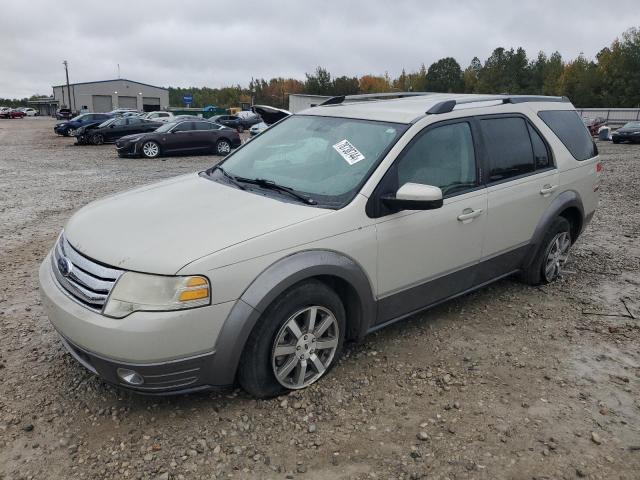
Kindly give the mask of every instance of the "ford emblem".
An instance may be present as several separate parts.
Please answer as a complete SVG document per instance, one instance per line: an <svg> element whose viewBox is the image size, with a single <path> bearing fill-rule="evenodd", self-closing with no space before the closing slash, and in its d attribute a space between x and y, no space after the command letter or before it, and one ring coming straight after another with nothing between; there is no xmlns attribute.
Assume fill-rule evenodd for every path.
<svg viewBox="0 0 640 480"><path fill-rule="evenodd" d="M57 262L58 268L60 272L64 277L68 277L71 273L73 269L73 265L69 259L65 257L60 257Z"/></svg>

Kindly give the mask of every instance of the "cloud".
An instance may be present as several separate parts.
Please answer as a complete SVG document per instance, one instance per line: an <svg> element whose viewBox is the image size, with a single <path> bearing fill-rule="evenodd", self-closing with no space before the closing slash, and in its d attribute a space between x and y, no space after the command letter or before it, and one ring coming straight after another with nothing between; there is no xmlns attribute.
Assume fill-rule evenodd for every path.
<svg viewBox="0 0 640 480"><path fill-rule="evenodd" d="M456 2L409 0L378 1L350 0L328 0L321 2L290 0L227 2L184 0L84 2L73 0L2 0L3 26L0 30L0 97L23 97L35 93L50 94L52 85L64 83L63 59L69 61L71 82L116 78L119 62L122 77L163 86L202 86L247 85L251 77L268 78L278 76L302 78L320 64L334 75L398 74L404 66L410 72L446 56L454 56L464 68L475 55L485 60L496 46L524 47L531 58L541 50L551 53L557 50L567 59L582 53L591 58L629 27L640 25L640 10L628 11L622 17L612 8L603 9L601 1L572 0L563 2L544 0L526 2L463 0Z"/></svg>

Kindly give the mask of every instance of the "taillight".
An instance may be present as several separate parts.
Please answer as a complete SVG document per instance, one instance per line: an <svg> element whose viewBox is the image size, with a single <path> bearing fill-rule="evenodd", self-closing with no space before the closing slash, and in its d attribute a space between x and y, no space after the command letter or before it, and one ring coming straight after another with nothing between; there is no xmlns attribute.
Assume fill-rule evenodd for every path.
<svg viewBox="0 0 640 480"><path fill-rule="evenodd" d="M596 167L596 173L601 173L603 170L603 166L601 162L597 162Z"/></svg>

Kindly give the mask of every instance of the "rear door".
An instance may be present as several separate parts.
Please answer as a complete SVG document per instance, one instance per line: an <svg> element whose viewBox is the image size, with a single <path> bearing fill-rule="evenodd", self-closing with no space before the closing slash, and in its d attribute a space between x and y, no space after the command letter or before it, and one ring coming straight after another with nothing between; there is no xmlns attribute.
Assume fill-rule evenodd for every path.
<svg viewBox="0 0 640 480"><path fill-rule="evenodd" d="M479 121L485 153L483 167L486 172L488 199L488 210L487 225L483 253L486 268L481 271L481 282L517 269L521 264L535 229L543 214L557 194L559 178L550 149L539 132L524 116L515 114L498 116L480 117Z"/></svg>
<svg viewBox="0 0 640 480"><path fill-rule="evenodd" d="M195 131L196 141L198 145L198 148L205 150L212 149L215 144L215 134L212 129L216 126L210 122L200 121L195 123Z"/></svg>

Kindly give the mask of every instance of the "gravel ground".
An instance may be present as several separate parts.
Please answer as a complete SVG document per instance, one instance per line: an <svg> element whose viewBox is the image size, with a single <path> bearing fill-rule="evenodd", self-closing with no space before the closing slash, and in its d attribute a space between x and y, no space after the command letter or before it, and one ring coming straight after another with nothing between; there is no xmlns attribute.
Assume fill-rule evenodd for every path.
<svg viewBox="0 0 640 480"><path fill-rule="evenodd" d="M43 312L37 290L37 269L67 218L87 202L110 193L208 166L217 160L214 156L176 157L156 160L118 159L113 146L87 147L72 146L73 140L53 135L51 119L0 120L0 479L125 479L300 478L322 479L361 478L498 479L639 479L640 472L640 146L599 143L605 167L600 210L573 250L572 260L561 282L535 289L508 279L386 329L349 348L337 368L317 385L275 400L257 401L238 391L163 398L142 397L110 386L89 374L66 353Z"/></svg>

